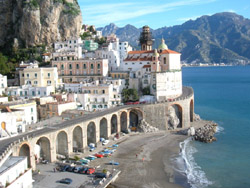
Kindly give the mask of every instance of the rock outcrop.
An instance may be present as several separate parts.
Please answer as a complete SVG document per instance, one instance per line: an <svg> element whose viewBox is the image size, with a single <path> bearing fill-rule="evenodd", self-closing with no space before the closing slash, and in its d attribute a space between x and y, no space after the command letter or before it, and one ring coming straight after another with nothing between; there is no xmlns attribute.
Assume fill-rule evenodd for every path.
<svg viewBox="0 0 250 188"><path fill-rule="evenodd" d="M159 129L150 125L143 119L143 121L142 119L138 127L138 131L145 133L155 132L159 131Z"/></svg>
<svg viewBox="0 0 250 188"><path fill-rule="evenodd" d="M217 124L216 123L210 123L212 124L208 124L203 127L196 129L195 132L194 138L195 140L207 143L210 143L217 140L216 139L214 136L215 132L216 134L216 130Z"/></svg>
<svg viewBox="0 0 250 188"><path fill-rule="evenodd" d="M82 22L82 18L80 8L78 4L77 0L0 0L0 47L12 46L16 38L19 44L20 45L25 47L30 46L34 46L43 44L50 45L56 41L61 40L67 39L71 37L78 37L81 29Z"/></svg>
<svg viewBox="0 0 250 188"><path fill-rule="evenodd" d="M176 111L179 111L175 109L175 108L171 106L169 107L168 116L168 127L169 125L168 129L171 130L173 130L177 128L180 124L180 120L178 116Z"/></svg>

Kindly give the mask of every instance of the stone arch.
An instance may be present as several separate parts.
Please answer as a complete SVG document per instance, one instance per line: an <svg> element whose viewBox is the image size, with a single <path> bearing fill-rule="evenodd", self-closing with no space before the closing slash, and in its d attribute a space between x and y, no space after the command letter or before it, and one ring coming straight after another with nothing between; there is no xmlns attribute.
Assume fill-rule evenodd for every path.
<svg viewBox="0 0 250 188"><path fill-rule="evenodd" d="M73 139L73 152L83 152L83 131L81 127L80 126L76 126L73 131L72 135Z"/></svg>
<svg viewBox="0 0 250 188"><path fill-rule="evenodd" d="M19 151L19 156L26 156L27 157L28 167L31 167L31 161L30 150L30 146L26 143L25 143L21 145Z"/></svg>
<svg viewBox="0 0 250 188"><path fill-rule="evenodd" d="M121 128L121 132L127 132L128 127L127 124L127 113L126 112L122 112L120 116L120 122Z"/></svg>
<svg viewBox="0 0 250 188"><path fill-rule="evenodd" d="M111 120L111 135L118 132L118 126L117 115L115 114L113 114Z"/></svg>
<svg viewBox="0 0 250 188"><path fill-rule="evenodd" d="M190 122L193 122L194 120L194 103L193 99L191 99L190 104Z"/></svg>
<svg viewBox="0 0 250 188"><path fill-rule="evenodd" d="M143 114L140 110L136 109L132 109L129 113L129 121L130 119L129 126L132 127L138 127L138 126L140 122L143 118Z"/></svg>
<svg viewBox="0 0 250 188"><path fill-rule="evenodd" d="M61 131L57 134L56 143L56 152L57 154L67 156L68 154L68 136L66 132L65 131Z"/></svg>
<svg viewBox="0 0 250 188"><path fill-rule="evenodd" d="M90 122L87 127L87 141L88 147L90 143L94 143L95 145L96 141L96 126L94 122Z"/></svg>
<svg viewBox="0 0 250 188"><path fill-rule="evenodd" d="M51 147L50 140L46 137L41 137L37 140L36 144L40 146L38 149L40 150L35 152L39 152L35 154L38 154L38 156L35 156L39 159L40 158L47 160L51 162Z"/></svg>
<svg viewBox="0 0 250 188"><path fill-rule="evenodd" d="M106 118L102 118L100 122L100 138L103 138L108 139L108 123Z"/></svg>
<svg viewBox="0 0 250 188"><path fill-rule="evenodd" d="M168 121L170 125L173 129L178 128L182 128L183 126L183 110L181 106L182 105L176 104L174 104L170 106L169 111L169 115L168 119L169 119Z"/></svg>

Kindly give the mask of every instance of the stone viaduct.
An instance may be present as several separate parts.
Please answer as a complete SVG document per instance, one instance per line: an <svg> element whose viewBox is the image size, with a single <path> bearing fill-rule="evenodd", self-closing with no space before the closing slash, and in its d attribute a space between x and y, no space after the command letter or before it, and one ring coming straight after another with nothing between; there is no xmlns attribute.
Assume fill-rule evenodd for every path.
<svg viewBox="0 0 250 188"><path fill-rule="evenodd" d="M30 132L14 137L2 140L0 146L0 165L3 158L7 157L7 155L20 156L27 156L29 165L34 169L36 168L36 162L37 156L34 154L38 144L40 147L40 156L51 162L57 161L57 156L62 155L67 156L74 155L75 152L80 152L84 153L88 148L88 143L94 143L98 147L100 144L100 138L105 138L105 139L114 137L118 133L127 130L129 126L137 126L142 119L143 119L151 125L163 130L168 130L169 126L168 117L170 107L175 107L177 115L180 121L177 128L188 128L194 117L194 96L192 88L187 87L183 87L183 94L178 98L160 103L133 105L126 105L113 108L87 115L63 122L63 123Z"/></svg>

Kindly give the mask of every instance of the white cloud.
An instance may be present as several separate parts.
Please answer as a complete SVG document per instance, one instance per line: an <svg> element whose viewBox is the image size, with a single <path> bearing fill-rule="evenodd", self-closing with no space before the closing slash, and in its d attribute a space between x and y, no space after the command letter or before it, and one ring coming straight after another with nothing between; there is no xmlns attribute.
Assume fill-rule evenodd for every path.
<svg viewBox="0 0 250 188"><path fill-rule="evenodd" d="M158 4L150 2L144 2L143 4L140 2L132 2L118 3L94 4L86 6L82 5L83 22L85 23L97 25L97 26L104 25L111 23L115 23L135 18L146 15L158 13L165 12L181 7L185 6L196 5L207 3L211 3L217 0L208 0L205 2L201 0L184 0L186 1L182 1L167 3ZM79 1L81 5L81 1L79 0Z"/></svg>
<svg viewBox="0 0 250 188"><path fill-rule="evenodd" d="M227 12L236 13L236 11L232 9L228 9L230 10L226 10L223 12Z"/></svg>

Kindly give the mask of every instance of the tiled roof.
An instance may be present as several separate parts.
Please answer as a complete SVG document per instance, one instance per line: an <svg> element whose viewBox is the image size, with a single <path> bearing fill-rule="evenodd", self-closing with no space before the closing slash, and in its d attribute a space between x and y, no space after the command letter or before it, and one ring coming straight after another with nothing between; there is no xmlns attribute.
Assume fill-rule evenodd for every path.
<svg viewBox="0 0 250 188"><path fill-rule="evenodd" d="M151 65L144 65L143 68L151 68Z"/></svg>

